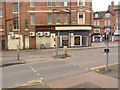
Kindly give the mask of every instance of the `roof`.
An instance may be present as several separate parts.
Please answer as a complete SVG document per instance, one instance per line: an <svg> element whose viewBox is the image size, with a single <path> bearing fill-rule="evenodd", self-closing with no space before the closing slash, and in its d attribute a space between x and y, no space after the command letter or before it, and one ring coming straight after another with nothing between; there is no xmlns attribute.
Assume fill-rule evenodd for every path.
<svg viewBox="0 0 120 90"><path fill-rule="evenodd" d="M94 12L94 15L97 14L98 14L98 18L102 18L102 17L105 13L107 11L101 11L97 12ZM94 18L95 18L96 17L94 17Z"/></svg>
<svg viewBox="0 0 120 90"><path fill-rule="evenodd" d="M116 10L120 10L120 5L115 5L113 9Z"/></svg>

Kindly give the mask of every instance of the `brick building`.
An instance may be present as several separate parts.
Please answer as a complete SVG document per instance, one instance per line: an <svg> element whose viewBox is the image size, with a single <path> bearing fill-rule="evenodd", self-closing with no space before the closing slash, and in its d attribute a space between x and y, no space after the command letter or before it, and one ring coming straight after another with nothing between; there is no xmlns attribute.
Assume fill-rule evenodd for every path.
<svg viewBox="0 0 120 90"><path fill-rule="evenodd" d="M39 48L39 46L44 45L45 48L54 48L55 43L54 38L58 36L59 36L59 43L60 47L66 46L70 47L81 46L90 46L91 44L91 39L92 21L92 1L90 2L86 2L86 0L76 0L76 2L71 2L71 10L70 9L70 2L67 0L66 0L63 2L61 2L58 0L56 2L52 2L52 0L48 0L47 2L20 2L19 8L20 12L20 47L21 49L30 48ZM7 35L7 41L6 48L11 49L16 49L19 42L19 32L18 13L18 3L16 2L6 2L4 7L4 4L2 5L3 7L2 8L6 7L6 11ZM3 17L4 19L5 15L3 12ZM4 27L5 29L5 24L3 21ZM70 10L71 11L71 15L70 12Z"/></svg>
<svg viewBox="0 0 120 90"><path fill-rule="evenodd" d="M114 27L115 31L114 34L115 38L114 36L114 41L120 41L120 0L117 6L116 4L113 9L114 9L115 15L115 29Z"/></svg>
<svg viewBox="0 0 120 90"><path fill-rule="evenodd" d="M104 35L107 33L109 33L110 41L114 41L114 33L115 29L114 31L115 25L115 17L114 4L114 0L113 2L112 0L111 5L108 6L108 10L106 11L94 12L93 25L94 23L94 30L92 34L92 41L95 42L99 42L104 41Z"/></svg>

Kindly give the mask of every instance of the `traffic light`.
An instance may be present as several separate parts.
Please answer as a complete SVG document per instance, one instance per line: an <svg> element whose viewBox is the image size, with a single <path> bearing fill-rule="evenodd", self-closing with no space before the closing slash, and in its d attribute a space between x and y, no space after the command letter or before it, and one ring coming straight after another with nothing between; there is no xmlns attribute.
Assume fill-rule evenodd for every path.
<svg viewBox="0 0 120 90"><path fill-rule="evenodd" d="M109 35L106 34L105 36L105 40L108 41L109 41Z"/></svg>

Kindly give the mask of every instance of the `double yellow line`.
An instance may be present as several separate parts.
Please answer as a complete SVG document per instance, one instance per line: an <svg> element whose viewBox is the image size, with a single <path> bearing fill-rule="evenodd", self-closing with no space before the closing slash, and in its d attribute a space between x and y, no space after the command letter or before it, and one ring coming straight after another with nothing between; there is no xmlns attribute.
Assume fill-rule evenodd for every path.
<svg viewBox="0 0 120 90"><path fill-rule="evenodd" d="M99 66L91 68L89 69L91 70L97 70L98 72L98 69L106 67L106 65L101 65L103 66ZM115 63L111 64L108 64L108 66L111 66L119 64L120 63Z"/></svg>
<svg viewBox="0 0 120 90"><path fill-rule="evenodd" d="M31 84L37 83L41 83L41 85L45 85L45 83L43 81L39 80L31 80L33 81L29 81L25 83L21 84L17 84L14 86L9 88L13 88L20 87L27 86Z"/></svg>

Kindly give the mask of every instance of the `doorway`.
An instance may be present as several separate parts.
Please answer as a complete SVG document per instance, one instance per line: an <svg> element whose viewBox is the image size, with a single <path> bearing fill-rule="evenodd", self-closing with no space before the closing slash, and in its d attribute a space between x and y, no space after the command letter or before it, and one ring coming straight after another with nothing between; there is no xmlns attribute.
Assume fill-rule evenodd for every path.
<svg viewBox="0 0 120 90"><path fill-rule="evenodd" d="M81 46L82 44L82 40L80 35L75 35L74 40L74 45L77 46Z"/></svg>
<svg viewBox="0 0 120 90"><path fill-rule="evenodd" d="M29 47L29 36L27 36L29 35L25 36L25 49L28 49Z"/></svg>

